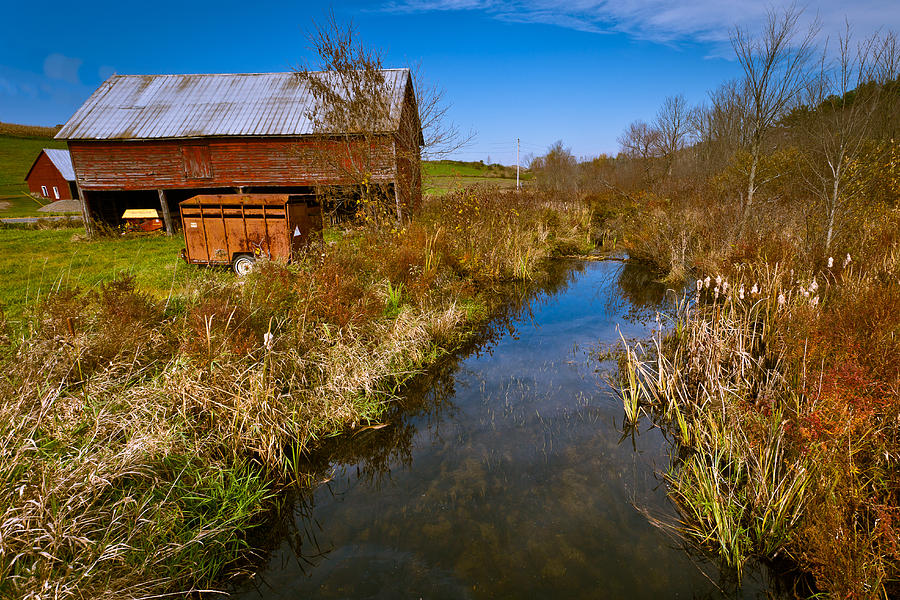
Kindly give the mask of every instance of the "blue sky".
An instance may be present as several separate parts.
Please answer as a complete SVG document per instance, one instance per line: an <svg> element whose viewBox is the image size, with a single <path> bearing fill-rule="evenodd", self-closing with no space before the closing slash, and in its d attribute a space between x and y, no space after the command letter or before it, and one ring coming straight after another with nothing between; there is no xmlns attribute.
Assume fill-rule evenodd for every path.
<svg viewBox="0 0 900 600"><path fill-rule="evenodd" d="M0 121L42 125L63 123L109 74L240 72L285 71L309 56L303 33L332 7L339 20L353 19L365 43L385 49L389 67L421 63L425 77L442 87L452 106L449 116L461 129L477 133L471 144L455 156L462 159L515 163L515 137L522 138L522 153L540 155L559 138L579 157L617 152L616 137L634 119L650 120L665 97L682 92L692 104L703 100L710 89L739 72L730 55L728 32L735 24L754 29L763 21L767 4L745 1L702 0L680 3L662 0L571 0L562 4L548 0L385 0L369 2L242 2L197 0L176 2L165 0L153 3L97 2L16 2L4 11L10 23L0 41ZM824 35L835 36L848 18L859 38L881 28L900 29L900 0L862 0L854 3L826 0L805 4L804 20L819 17Z"/></svg>

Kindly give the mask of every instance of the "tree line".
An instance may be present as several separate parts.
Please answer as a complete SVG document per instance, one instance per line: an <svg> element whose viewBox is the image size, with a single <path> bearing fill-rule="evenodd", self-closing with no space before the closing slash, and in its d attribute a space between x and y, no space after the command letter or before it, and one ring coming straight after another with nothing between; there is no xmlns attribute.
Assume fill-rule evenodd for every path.
<svg viewBox="0 0 900 600"><path fill-rule="evenodd" d="M714 203L729 210L723 226L723 243L732 243L748 234L765 234L766 218L778 214L778 222L801 230L804 249L823 255L834 251L874 208L895 206L900 189L900 44L894 31L882 31L858 40L848 23L837 39L822 39L817 22L802 28L801 11L793 7L769 13L764 27L757 33L736 26L730 34L731 45L742 75L711 90L703 103L692 107L681 93L666 98L651 121L632 121L618 138L619 154L578 161L561 141L531 163L536 179L546 190L614 197L622 201L646 200L646 194L670 203Z"/></svg>

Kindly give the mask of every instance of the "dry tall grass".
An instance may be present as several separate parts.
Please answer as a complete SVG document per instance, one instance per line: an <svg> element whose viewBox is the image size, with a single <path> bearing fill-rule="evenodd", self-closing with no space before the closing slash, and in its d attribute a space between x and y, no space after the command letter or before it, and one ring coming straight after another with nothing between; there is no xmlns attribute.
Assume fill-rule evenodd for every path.
<svg viewBox="0 0 900 600"><path fill-rule="evenodd" d="M624 355L621 384L626 415L634 422L642 411L667 428L679 444L667 478L683 519L678 530L738 570L750 559L787 556L814 574L819 587L842 597L887 597L898 592L900 569L898 510L900 503L900 324L895 313L900 286L900 245L889 217L874 235L890 237L888 244L879 246L880 261L870 256L831 258L819 270L802 272L757 262L733 265L727 274L698 280L695 301L683 303L670 333L657 332L648 351L629 347Z"/></svg>

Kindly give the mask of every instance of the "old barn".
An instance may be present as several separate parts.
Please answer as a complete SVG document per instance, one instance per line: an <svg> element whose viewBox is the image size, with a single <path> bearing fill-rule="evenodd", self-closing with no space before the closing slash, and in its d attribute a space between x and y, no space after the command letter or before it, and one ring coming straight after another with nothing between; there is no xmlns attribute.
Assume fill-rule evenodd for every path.
<svg viewBox="0 0 900 600"><path fill-rule="evenodd" d="M245 193L316 193L338 190L349 183L347 165L363 152L373 158L368 166L372 181L382 184L393 195L398 211L415 207L421 200L419 161L422 136L413 82L408 69L390 69L382 72L390 106L389 116L371 132L324 130L314 117L318 108L307 77L328 77L324 73L300 75L291 73L163 75L114 75L101 85L55 136L67 141L78 185L87 213L95 220L116 224L123 211L130 208L161 208L168 232L174 230L179 202L198 194Z"/></svg>
<svg viewBox="0 0 900 600"><path fill-rule="evenodd" d="M60 149L49 149L45 148L39 153L25 177L30 193L52 200L64 200L77 198L76 178L69 151Z"/></svg>

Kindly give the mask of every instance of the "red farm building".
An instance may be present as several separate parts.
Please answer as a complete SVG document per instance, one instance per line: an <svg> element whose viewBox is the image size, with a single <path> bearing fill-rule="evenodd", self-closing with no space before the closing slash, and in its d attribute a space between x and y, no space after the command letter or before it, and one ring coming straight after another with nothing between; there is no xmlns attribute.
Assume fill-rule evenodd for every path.
<svg viewBox="0 0 900 600"><path fill-rule="evenodd" d="M31 193L53 201L77 198L76 178L69 151L60 149L48 149L44 148L39 154L26 175L25 180Z"/></svg>
<svg viewBox="0 0 900 600"><path fill-rule="evenodd" d="M170 233L177 222L178 202L198 194L247 193L312 193L333 196L349 183L341 166L362 150L375 158L369 170L372 179L394 195L398 212L413 209L421 202L420 155L422 135L413 83L408 69L390 69L382 72L390 103L389 116L374 132L326 131L313 123L317 108L307 77L330 77L325 73L289 73L164 75L114 75L102 84L55 136L67 141L84 207L91 219L116 224L126 208L159 208ZM323 155L338 159L323 160Z"/></svg>

